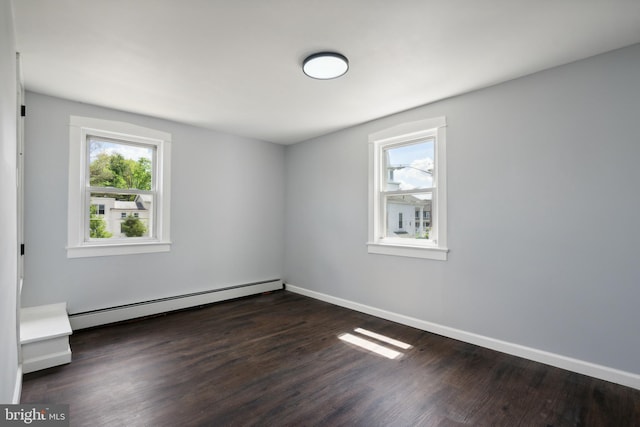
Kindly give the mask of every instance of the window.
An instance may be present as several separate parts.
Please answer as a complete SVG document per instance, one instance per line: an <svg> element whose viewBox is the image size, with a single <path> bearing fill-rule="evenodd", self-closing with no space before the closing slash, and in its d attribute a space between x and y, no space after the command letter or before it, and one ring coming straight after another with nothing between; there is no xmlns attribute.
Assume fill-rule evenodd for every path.
<svg viewBox="0 0 640 427"><path fill-rule="evenodd" d="M446 121L445 116L404 124L369 135L370 154L369 180L370 186L369 221L369 234L368 249L369 253L415 257L442 260L447 260L446 181ZM408 218L415 218L415 227L409 222L409 227L404 227L404 220Z"/></svg>
<svg viewBox="0 0 640 427"><path fill-rule="evenodd" d="M68 237L67 256L74 257L117 255L166 251L170 250L169 227L170 134L126 123L72 116L70 122L70 139ZM128 215L132 210L137 212Z"/></svg>

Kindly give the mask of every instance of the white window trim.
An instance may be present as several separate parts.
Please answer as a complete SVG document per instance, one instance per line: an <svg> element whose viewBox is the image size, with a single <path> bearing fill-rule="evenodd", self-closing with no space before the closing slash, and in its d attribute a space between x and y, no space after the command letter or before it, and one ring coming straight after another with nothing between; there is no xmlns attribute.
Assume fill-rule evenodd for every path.
<svg viewBox="0 0 640 427"><path fill-rule="evenodd" d="M171 161L171 134L160 131L122 122L75 116L70 116L70 123L68 217L68 230L67 257L71 258L165 252L170 251L170 183ZM128 241L117 239L110 241L85 241L85 234L88 218L86 212L89 201L85 200L86 196L87 145L87 135L101 136L133 142L141 142L155 145L157 158L155 175L157 192L155 201L156 217L156 234L153 238Z"/></svg>
<svg viewBox="0 0 640 427"><path fill-rule="evenodd" d="M446 117L442 116L398 125L369 135L369 218L368 253L440 260L447 260L448 253L447 238L447 190L446 157ZM436 171L436 187L433 193L435 210L432 214L432 220L435 224L436 243L430 240L392 238L384 237L384 208L381 202L381 152L384 146L423 139L435 136L436 140L435 157Z"/></svg>

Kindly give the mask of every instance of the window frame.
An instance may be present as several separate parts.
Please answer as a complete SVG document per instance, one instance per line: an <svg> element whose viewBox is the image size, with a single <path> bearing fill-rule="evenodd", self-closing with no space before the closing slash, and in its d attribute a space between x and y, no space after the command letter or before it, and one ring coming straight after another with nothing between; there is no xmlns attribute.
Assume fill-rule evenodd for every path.
<svg viewBox="0 0 640 427"><path fill-rule="evenodd" d="M135 239L140 242L145 241L154 241L157 234L155 220L157 193L158 193L157 186L158 181L157 176L157 154L158 144L153 141L143 141L137 136L135 144L131 138L122 138L116 139L112 137L107 137L104 131L93 131L86 136L86 145L84 154L87 158L84 167L85 191L84 198L85 202L91 204L92 194L96 193L110 195L150 195L153 199L148 232L151 237L144 237L110 238L109 240L90 238L90 233L89 224L85 222L85 230L84 241L115 244L117 240L131 242ZM91 143L96 141L105 142L127 146L149 148L152 150L151 161L152 169L151 190L142 190L130 188L121 188L92 186L90 182L90 176L88 173L90 166L90 147ZM123 211L119 218L109 216L108 219L111 220L117 219L119 220L126 219L128 215ZM138 213L128 213L138 218ZM102 214L106 217L106 209Z"/></svg>
<svg viewBox="0 0 640 427"><path fill-rule="evenodd" d="M76 116L70 116L68 226L67 258L122 255L145 253L166 252L170 250L170 204L171 134L157 130L123 122ZM154 176L155 184L155 197L152 215L155 226L155 233L149 238L121 239L88 239L86 232L89 220L88 207L91 201L87 186L89 161L88 148L89 137L105 138L126 144L154 146L155 150Z"/></svg>
<svg viewBox="0 0 640 427"><path fill-rule="evenodd" d="M446 117L442 116L398 125L369 135L369 208L368 253L440 260L447 260L449 250L447 244L446 137ZM384 161L384 151L391 147L414 144L429 139L434 139L434 165L433 188L428 190L432 195L431 230L429 239L386 237L386 192L383 187L387 173ZM401 193L423 192L423 190L406 190Z"/></svg>

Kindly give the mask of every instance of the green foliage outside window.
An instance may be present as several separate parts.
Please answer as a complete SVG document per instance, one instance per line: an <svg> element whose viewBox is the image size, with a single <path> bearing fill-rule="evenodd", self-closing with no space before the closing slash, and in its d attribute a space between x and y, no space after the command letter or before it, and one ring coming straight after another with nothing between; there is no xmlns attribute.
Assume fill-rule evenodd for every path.
<svg viewBox="0 0 640 427"><path fill-rule="evenodd" d="M130 215L121 223L121 231L128 237L140 237L144 235L147 230L145 225L140 219Z"/></svg>
<svg viewBox="0 0 640 427"><path fill-rule="evenodd" d="M90 219L89 223L90 227L90 238L108 238L112 237L112 233L108 232L106 229L106 223L102 217L97 214L97 205L90 205Z"/></svg>
<svg viewBox="0 0 640 427"><path fill-rule="evenodd" d="M151 190L152 186L152 164L149 158L141 157L137 160L128 159L119 153L110 153L103 151L94 156L89 166L90 180L90 186L126 189ZM97 212L97 206L90 205L90 238L112 238L112 233L106 230L106 222ZM121 224L121 231L128 237L143 237L147 231L145 224L139 219L130 215ZM119 201L135 201L136 195L92 192L92 196L99 196L112 197ZM95 148L100 148L101 144L95 144Z"/></svg>
<svg viewBox="0 0 640 427"><path fill-rule="evenodd" d="M93 187L106 187L128 189L151 190L152 180L152 165L150 159L142 157L137 160L129 159L125 159L120 153L110 154L101 151L90 164L90 185ZM120 195L115 198L118 200L132 200L136 197L131 195Z"/></svg>

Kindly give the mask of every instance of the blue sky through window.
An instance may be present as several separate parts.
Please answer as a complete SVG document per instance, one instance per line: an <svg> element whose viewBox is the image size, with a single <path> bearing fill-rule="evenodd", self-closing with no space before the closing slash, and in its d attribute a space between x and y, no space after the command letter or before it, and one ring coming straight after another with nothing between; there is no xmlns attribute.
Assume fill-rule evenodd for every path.
<svg viewBox="0 0 640 427"><path fill-rule="evenodd" d="M433 186L434 156L434 140L427 140L419 143L386 149L388 160L387 168L394 168L393 175L394 181L399 183L399 189L402 190L429 188Z"/></svg>
<svg viewBox="0 0 640 427"><path fill-rule="evenodd" d="M90 139L90 161L93 161L99 154L104 153L110 155L118 153L122 155L126 159L130 159L137 161L141 158L145 158L152 160L153 149L148 147L133 145L116 143L108 141Z"/></svg>

